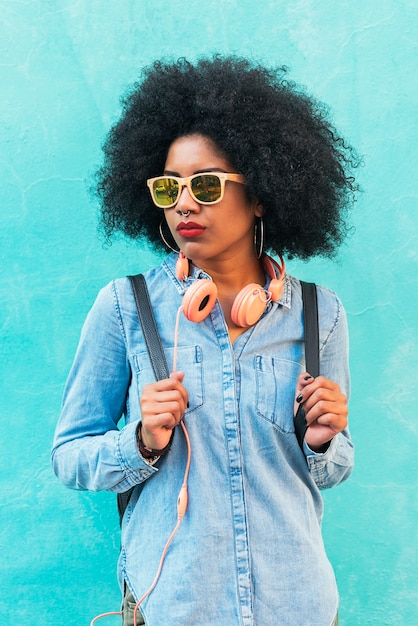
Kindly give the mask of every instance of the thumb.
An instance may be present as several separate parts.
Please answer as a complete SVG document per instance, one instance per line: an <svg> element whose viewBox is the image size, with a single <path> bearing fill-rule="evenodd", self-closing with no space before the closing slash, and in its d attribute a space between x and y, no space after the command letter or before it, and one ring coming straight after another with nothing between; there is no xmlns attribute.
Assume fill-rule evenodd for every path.
<svg viewBox="0 0 418 626"><path fill-rule="evenodd" d="M178 381L181 383L183 382L184 378L184 372L179 371L175 371L170 374L170 378Z"/></svg>

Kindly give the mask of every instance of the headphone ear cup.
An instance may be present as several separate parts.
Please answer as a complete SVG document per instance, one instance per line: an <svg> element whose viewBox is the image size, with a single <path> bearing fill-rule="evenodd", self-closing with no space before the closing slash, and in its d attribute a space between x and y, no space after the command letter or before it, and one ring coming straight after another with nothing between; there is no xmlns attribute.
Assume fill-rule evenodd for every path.
<svg viewBox="0 0 418 626"><path fill-rule="evenodd" d="M266 307L265 294L264 290L257 283L251 283L242 289L237 295L231 310L231 319L237 326L246 328L255 324L259 319L263 313Z"/></svg>
<svg viewBox="0 0 418 626"><path fill-rule="evenodd" d="M271 300L276 303L280 298L282 294L284 286L285 276L285 264L284 260L282 256L280 256L280 264L269 256L265 255L263 259L263 265L271 280L269 285L268 290L271 294ZM275 266L279 271L279 276L277 279L275 272Z"/></svg>
<svg viewBox="0 0 418 626"><path fill-rule="evenodd" d="M268 289L271 293L271 299L273 302L277 302L280 298L282 294L284 285L284 281L283 278L279 278L281 279L272 279L270 282Z"/></svg>
<svg viewBox="0 0 418 626"><path fill-rule="evenodd" d="M176 262L176 275L177 279L182 281L188 276L189 272L189 262L182 252L180 252L178 258Z"/></svg>
<svg viewBox="0 0 418 626"><path fill-rule="evenodd" d="M184 315L189 321L196 322L200 322L206 318L213 308L217 297L217 287L213 281L206 279L200 279L191 285L187 290L183 298L182 305Z"/></svg>

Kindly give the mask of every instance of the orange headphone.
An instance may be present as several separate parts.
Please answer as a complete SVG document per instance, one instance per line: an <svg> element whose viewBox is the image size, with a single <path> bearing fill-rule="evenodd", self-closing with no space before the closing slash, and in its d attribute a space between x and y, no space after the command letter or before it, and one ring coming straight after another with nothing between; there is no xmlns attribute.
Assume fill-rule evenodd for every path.
<svg viewBox="0 0 418 626"><path fill-rule="evenodd" d="M277 302L280 298L283 291L285 272L285 261L280 257L281 265L269 256L263 255L263 266L271 280L267 293L261 285L255 283L251 283L243 288L237 295L233 304L231 312L231 319L237 326L246 328L255 324L262 315L269 301ZM183 313L189 321L200 322L206 318L213 308L217 297L217 288L214 282L208 279L199 279L188 288L183 297L182 306ZM188 277L189 269L189 261L180 250L179 258L176 263L176 275L178 279L183 281ZM279 278L276 277L275 266L279 271Z"/></svg>

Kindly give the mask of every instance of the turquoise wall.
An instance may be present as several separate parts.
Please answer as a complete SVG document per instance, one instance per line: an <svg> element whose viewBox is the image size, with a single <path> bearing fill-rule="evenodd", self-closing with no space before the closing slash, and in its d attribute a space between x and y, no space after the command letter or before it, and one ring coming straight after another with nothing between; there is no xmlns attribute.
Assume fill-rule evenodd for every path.
<svg viewBox="0 0 418 626"><path fill-rule="evenodd" d="M0 0L0 139L0 191L1 325L0 622L4 626L21 624L85 626L96 613L119 608L119 593L115 578L115 564L120 546L114 495L70 492L59 484L50 470L49 452L64 382L76 347L81 324L99 288L113 277L143 270L157 261L147 250L121 240L106 249L96 232L97 208L87 192L89 176L100 161L100 143L119 110L119 96L136 77L139 67L162 55L189 56L215 51L236 53L290 66L291 77L330 105L335 123L364 156L365 167L359 173L363 191L353 214L354 232L336 262L289 263L291 272L337 289L346 306L351 330L353 388L350 425L357 445L356 470L348 483L326 494L324 537L341 589L341 626L418 624L417 483L418 470L416 405L417 355L417 267L418 11L416 0L286 0L84 0L33 0L26 2Z"/></svg>

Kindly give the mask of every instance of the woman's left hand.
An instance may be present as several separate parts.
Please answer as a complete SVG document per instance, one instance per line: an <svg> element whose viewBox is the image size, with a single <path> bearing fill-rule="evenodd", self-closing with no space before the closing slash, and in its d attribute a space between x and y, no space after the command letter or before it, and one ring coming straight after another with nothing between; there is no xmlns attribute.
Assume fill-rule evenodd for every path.
<svg viewBox="0 0 418 626"><path fill-rule="evenodd" d="M341 391L338 384L322 376L313 379L307 372L298 377L295 405L295 413L302 402L308 427L305 436L306 443L315 452L325 451L328 443L348 425L348 415L347 398Z"/></svg>

